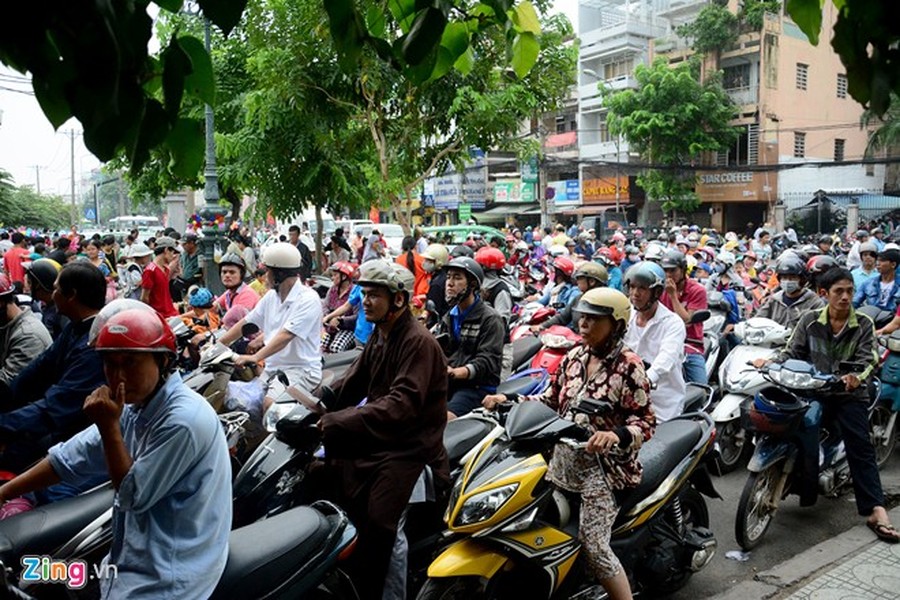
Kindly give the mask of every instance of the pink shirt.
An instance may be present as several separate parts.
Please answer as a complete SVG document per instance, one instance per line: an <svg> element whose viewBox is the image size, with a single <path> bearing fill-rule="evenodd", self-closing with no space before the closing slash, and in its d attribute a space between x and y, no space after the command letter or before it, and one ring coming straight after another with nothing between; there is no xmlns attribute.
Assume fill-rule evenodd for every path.
<svg viewBox="0 0 900 600"><path fill-rule="evenodd" d="M704 286L692 279L686 279L684 289L680 295L679 300L686 310L691 312L708 308L707 292ZM686 325L686 332L685 353L703 354L703 323ZM662 304L674 312L672 302L667 292L664 292L659 300Z"/></svg>
<svg viewBox="0 0 900 600"><path fill-rule="evenodd" d="M236 291L227 290L215 300L215 304L223 315L234 306L242 306L249 311L253 309L261 298L257 292L243 282Z"/></svg>

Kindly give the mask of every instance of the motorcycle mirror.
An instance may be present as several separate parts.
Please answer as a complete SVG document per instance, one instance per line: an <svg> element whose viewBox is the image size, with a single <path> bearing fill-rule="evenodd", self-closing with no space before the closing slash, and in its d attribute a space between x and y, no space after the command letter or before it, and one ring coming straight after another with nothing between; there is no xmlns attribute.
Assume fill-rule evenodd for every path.
<svg viewBox="0 0 900 600"><path fill-rule="evenodd" d="M277 371L276 372L276 376L279 382L280 382L285 386L289 386L290 384L289 380L285 373L283 371L279 370Z"/></svg>
<svg viewBox="0 0 900 600"><path fill-rule="evenodd" d="M425 304L425 310L432 313L437 311L436 310L436 305L434 301L432 300L427 300Z"/></svg>
<svg viewBox="0 0 900 600"><path fill-rule="evenodd" d="M693 324L700 323L704 322L710 318L711 314L709 310L699 310L694 312L688 324Z"/></svg>
<svg viewBox="0 0 900 600"><path fill-rule="evenodd" d="M256 324L250 323L245 323L242 327L241 331L242 337L248 338L258 333L260 329Z"/></svg>

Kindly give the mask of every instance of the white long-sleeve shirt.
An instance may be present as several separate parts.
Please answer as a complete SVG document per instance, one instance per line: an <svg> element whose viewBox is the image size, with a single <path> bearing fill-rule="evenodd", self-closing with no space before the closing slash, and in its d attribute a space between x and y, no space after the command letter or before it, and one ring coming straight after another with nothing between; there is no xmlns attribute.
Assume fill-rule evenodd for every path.
<svg viewBox="0 0 900 600"><path fill-rule="evenodd" d="M667 421L682 413L686 389L683 375L684 347L686 328L682 319L663 305L658 303L655 315L641 328L637 323L637 311L633 310L624 339L624 344L651 365L646 374L655 387L651 392L651 403L659 421Z"/></svg>

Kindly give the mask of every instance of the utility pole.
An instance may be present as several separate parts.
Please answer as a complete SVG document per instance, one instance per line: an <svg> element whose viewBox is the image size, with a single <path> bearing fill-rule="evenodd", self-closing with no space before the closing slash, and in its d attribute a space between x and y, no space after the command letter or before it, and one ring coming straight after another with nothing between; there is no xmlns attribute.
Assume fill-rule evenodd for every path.
<svg viewBox="0 0 900 600"><path fill-rule="evenodd" d="M75 133L74 129L69 129L68 134L70 138L70 155L71 159L70 164L71 186L70 190L71 200L71 221L73 226L78 225L78 214L76 205L75 186L75 162L74 147Z"/></svg>
<svg viewBox="0 0 900 600"><path fill-rule="evenodd" d="M34 170L35 168L36 186L36 191L39 196L41 194L40 173L40 166L38 165L33 165Z"/></svg>

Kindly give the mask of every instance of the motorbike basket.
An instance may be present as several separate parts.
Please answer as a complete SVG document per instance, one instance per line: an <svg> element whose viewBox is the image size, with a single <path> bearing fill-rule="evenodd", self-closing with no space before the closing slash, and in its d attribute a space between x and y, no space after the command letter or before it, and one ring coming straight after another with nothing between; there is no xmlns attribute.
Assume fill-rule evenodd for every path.
<svg viewBox="0 0 900 600"><path fill-rule="evenodd" d="M750 433L777 436L787 436L794 432L802 424L806 403L800 400L790 393L778 388L766 388L758 392L754 398L749 398L741 404L741 426Z"/></svg>

